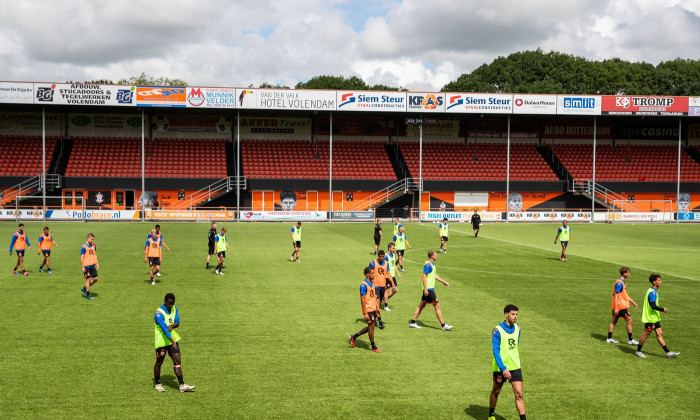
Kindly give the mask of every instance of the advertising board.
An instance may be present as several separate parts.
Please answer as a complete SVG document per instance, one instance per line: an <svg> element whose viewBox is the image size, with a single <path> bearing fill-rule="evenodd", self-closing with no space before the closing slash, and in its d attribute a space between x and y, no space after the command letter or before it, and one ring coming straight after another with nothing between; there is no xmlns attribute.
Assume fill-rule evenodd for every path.
<svg viewBox="0 0 700 420"><path fill-rule="evenodd" d="M591 212L577 212L555 211L545 212L529 211L527 212L508 212L508 221L513 222L559 222L564 220L574 222L589 222L591 217Z"/></svg>
<svg viewBox="0 0 700 420"><path fill-rule="evenodd" d="M335 211L331 213L331 218L334 220L344 220L367 221L373 221L374 217L374 211Z"/></svg>
<svg viewBox="0 0 700 420"><path fill-rule="evenodd" d="M307 211L242 211L239 217L239 220L244 221L323 221L328 220L328 212L322 211L323 212Z"/></svg>
<svg viewBox="0 0 700 420"><path fill-rule="evenodd" d="M34 83L34 90L35 94L34 99L34 104L78 105L113 106L134 106L135 102L134 93L136 89L134 86L122 85L78 84Z"/></svg>
<svg viewBox="0 0 700 420"><path fill-rule="evenodd" d="M458 212L446 211L444 212L437 211L433 212L421 212L421 220L428 221L440 221L447 217L448 221L470 221L473 214L473 212ZM503 220L503 212L495 212L481 211L479 213L482 221L499 221Z"/></svg>
<svg viewBox="0 0 700 420"><path fill-rule="evenodd" d="M245 109L293 110L302 110L319 111L326 110L331 111L336 110L336 91L309 91L286 89L261 89L247 88L245 89L236 89L237 98L238 102L237 107Z"/></svg>

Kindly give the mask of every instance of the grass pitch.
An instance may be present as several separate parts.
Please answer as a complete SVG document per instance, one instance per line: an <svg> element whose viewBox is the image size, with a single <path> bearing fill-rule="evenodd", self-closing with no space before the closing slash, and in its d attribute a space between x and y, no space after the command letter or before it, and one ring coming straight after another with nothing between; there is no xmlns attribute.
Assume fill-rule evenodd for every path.
<svg viewBox="0 0 700 420"><path fill-rule="evenodd" d="M633 225L573 224L567 264L559 261L559 245L553 245L556 224L486 224L475 240L470 225L453 223L448 255L438 254L437 272L451 287L435 286L445 319L455 329L443 333L431 307L419 317L420 330L407 328L421 294L420 272L428 250L440 247L436 224L407 224L406 234L414 249L406 254L406 272L391 303L393 311L382 316L388 328L375 334L381 355L370 352L366 335L358 339L358 348L350 348L346 337L362 327L358 292L363 269L374 256L371 224L304 223L301 264L290 263L292 223L225 223L231 248L223 277L205 269L207 224L161 224L170 252L164 251L162 278L152 287L142 253L151 223L50 223L58 248L52 251L52 275L39 273L36 241L44 224L26 223L32 248L25 258L30 277L9 274L17 257L5 254L0 284L0 390L0 418L150 418L174 415L178 418L465 418L486 419L491 380L491 329L503 319L502 307L510 302L519 305L526 413L533 419L606 419L610 417L696 419L700 408L700 318L697 305L700 276L700 225ZM612 290L620 265L631 266L628 292L640 305L648 286L648 274L661 273L660 303L670 309L661 322L669 349L681 352L680 358L667 359L653 336L645 345L646 361L633 357L633 346L605 344ZM169 357L163 365L162 379L168 392L161 394L152 389L153 345L153 314L167 292L175 292L180 313L184 378L197 392L180 395ZM82 298L79 250L88 232L94 233L101 267L92 302ZM517 419L511 388L505 385L497 409L497 418ZM0 237L9 241L17 223L0 223ZM641 307L633 312L635 340L642 332ZM626 343L625 323L620 322L613 336ZM387 238L392 224L384 224Z"/></svg>

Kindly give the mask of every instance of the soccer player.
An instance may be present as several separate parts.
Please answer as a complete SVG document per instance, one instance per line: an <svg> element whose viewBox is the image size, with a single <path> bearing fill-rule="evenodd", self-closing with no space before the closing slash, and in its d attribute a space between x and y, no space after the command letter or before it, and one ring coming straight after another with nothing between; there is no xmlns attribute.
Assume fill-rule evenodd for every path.
<svg viewBox="0 0 700 420"><path fill-rule="evenodd" d="M376 291L373 282L374 276L374 272L370 267L365 267L364 272L365 278L360 287L360 299L363 316L368 325L349 337L350 344L354 349L356 339L363 334L368 333L372 350L374 352L379 353L382 351L375 346L374 337L375 323L378 317L379 306L379 302L376 296Z"/></svg>
<svg viewBox="0 0 700 420"><path fill-rule="evenodd" d="M43 227L43 233L38 239L38 248L37 255L41 255L43 253L44 258L38 270L40 272L44 272L43 267L45 265L49 274L53 273L50 267L50 254L52 246L60 247L53 239L48 227Z"/></svg>
<svg viewBox="0 0 700 420"><path fill-rule="evenodd" d="M393 242L395 243L396 251L398 258L398 264L402 272L406 272L403 266L403 257L407 244L410 250L412 248L405 235L403 226L400 226L397 233L393 237Z"/></svg>
<svg viewBox="0 0 700 420"><path fill-rule="evenodd" d="M206 269L210 269L210 259L213 254L215 254L215 240L217 233L217 223L212 221L211 227L208 233L208 253L206 261Z"/></svg>
<svg viewBox="0 0 700 420"><path fill-rule="evenodd" d="M400 228L403 228L403 226L400 222L398 217L394 219L393 234L394 236L398 234Z"/></svg>
<svg viewBox="0 0 700 420"><path fill-rule="evenodd" d="M387 247L387 251L386 258L389 264L389 271L393 280L393 282L396 287L398 286L397 277L400 279L402 278L401 274L397 268L397 256L395 252L395 244L392 242L390 242ZM391 297L396 292L392 290L387 292L389 293L387 299Z"/></svg>
<svg viewBox="0 0 700 420"><path fill-rule="evenodd" d="M385 253L383 250L379 250L377 259L373 260L369 263L369 268L373 270L374 274L374 281L377 297L379 301L379 308L383 303L384 307L384 310L388 312L391 311L387 303L387 297L385 296L386 286L391 287L391 289L395 291L396 287L391 276L388 262L385 258ZM381 318L381 311L377 311L379 316L377 322L380 329L384 329L384 325Z"/></svg>
<svg viewBox="0 0 700 420"><path fill-rule="evenodd" d="M626 281L631 273L629 267L620 267L620 277L615 281L611 304L612 308L612 318L609 327L606 343L618 343L620 342L612 338L614 328L619 318L625 319L627 324L628 345L638 345L639 343L633 339L632 330L633 332L633 320L629 313L629 307L631 302L635 309L638 307L637 303L629 297L626 287Z"/></svg>
<svg viewBox="0 0 700 420"><path fill-rule="evenodd" d="M562 252L560 260L566 262L567 260L566 255L566 251L568 244L570 240L571 233L566 220L563 220L562 225L558 229L557 233L555 237L554 244L556 244L558 238L561 244Z"/></svg>
<svg viewBox="0 0 700 420"><path fill-rule="evenodd" d="M160 230L161 226L157 224L155 227L156 236L159 240L159 256L158 254L159 261L162 265L162 248L165 247L167 251L170 251L170 249L164 241L164 236ZM160 267L156 273L156 277L161 277L160 269ZM153 235L152 230L148 237L150 237Z"/></svg>
<svg viewBox="0 0 700 420"><path fill-rule="evenodd" d="M489 400L489 420L495 420L495 410L498 398L505 380L510 382L514 392L515 404L521 420L526 420L525 407L523 397L523 381L519 353L520 325L516 324L519 308L512 304L507 304L504 309L505 320L494 328L492 336L492 343L493 357L492 361L493 385Z"/></svg>
<svg viewBox="0 0 700 420"><path fill-rule="evenodd" d="M174 367L174 372L178 380L180 393L194 390L195 386L190 386L184 382L181 366L181 355L178 343L181 339L175 328L179 327L180 320L179 311L175 305L175 294L169 293L165 295L164 304L157 309L154 316L155 326L155 341L156 361L154 367L154 375L155 389L160 392L166 392L160 380L160 372L166 353L171 357Z"/></svg>
<svg viewBox="0 0 700 420"><path fill-rule="evenodd" d="M477 210L474 210L474 214L471 217L471 222L474 233L474 238L478 237L479 229L480 231L481 218Z"/></svg>
<svg viewBox="0 0 700 420"><path fill-rule="evenodd" d="M31 246L27 236L24 230L24 224L20 223L18 226L18 231L13 234L11 241L9 250L9 254L12 255L13 247L17 255L17 261L16 265L13 270L13 274L20 274L17 270L18 266L22 268L22 274L28 277L29 273L25 269L23 262L24 255L26 250L31 248Z"/></svg>
<svg viewBox="0 0 700 420"><path fill-rule="evenodd" d="M645 342L650 335L652 331L655 331L657 340L665 352L667 358L679 357L680 353L670 351L666 345L660 323L661 312L668 312L667 308L658 306L659 304L658 290L662 282L660 275L652 273L649 277L649 281L652 285L648 290L645 297L642 314L642 320L645 325L645 329L640 339L635 356L642 358L648 358L641 350Z"/></svg>
<svg viewBox="0 0 700 420"><path fill-rule="evenodd" d="M224 275L223 270L223 264L226 256L225 253L226 250L231 251L224 233L226 233L228 228L222 227L220 234L217 234L215 239L217 256L218 260L218 264L214 274Z"/></svg>
<svg viewBox="0 0 700 420"><path fill-rule="evenodd" d="M447 253L447 243L449 239L449 229L448 220L446 216L439 225L438 227L441 244L440 245L440 253Z"/></svg>
<svg viewBox="0 0 700 420"><path fill-rule="evenodd" d="M160 269L161 246L161 241L157 232L154 228L149 235L145 244L144 257L144 262L149 264L149 272L152 286L156 284L154 278L154 268L157 275Z"/></svg>
<svg viewBox="0 0 700 420"><path fill-rule="evenodd" d="M445 287L449 287L449 283L443 280L436 272L435 262L437 259L437 252L433 250L428 252L428 260L424 265L422 278L423 286L423 292L419 306L415 310L414 316L409 323L409 327L414 328L421 328L416 322L418 317L427 304L433 305L435 309L437 317L442 327L443 331L451 330L453 327L444 322L439 303L434 290L436 279L445 285Z"/></svg>
<svg viewBox="0 0 700 420"><path fill-rule="evenodd" d="M95 235L90 232L87 236L87 241L82 245L80 255L81 253L81 264L85 279L85 286L81 290L83 296L89 300L94 299L90 294L90 287L98 281L98 276L97 269L99 269L99 265L96 252L96 244L94 244L94 239Z"/></svg>
<svg viewBox="0 0 700 420"><path fill-rule="evenodd" d="M374 227L374 238L375 248L374 255L377 255L379 250L379 246L382 238L382 234L381 219L377 218Z"/></svg>
<svg viewBox="0 0 700 420"><path fill-rule="evenodd" d="M290 258L291 261L294 262L294 257L296 254L296 262L298 263L302 262L299 259L300 254L301 242L301 220L294 225L291 229L291 236L293 243L293 251Z"/></svg>

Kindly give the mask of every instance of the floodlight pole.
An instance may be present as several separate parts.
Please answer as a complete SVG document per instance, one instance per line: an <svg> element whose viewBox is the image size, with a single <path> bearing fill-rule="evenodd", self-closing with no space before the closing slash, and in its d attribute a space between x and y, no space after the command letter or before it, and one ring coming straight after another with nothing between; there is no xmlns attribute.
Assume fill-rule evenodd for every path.
<svg viewBox="0 0 700 420"><path fill-rule="evenodd" d="M239 182L240 178L240 154L241 156L240 149L241 146L240 141L240 111L237 111L237 131L236 135L237 139L237 153L236 157L237 161L236 170L236 194L237 198L236 213L236 218L238 218L240 214L240 186Z"/></svg>
<svg viewBox="0 0 700 420"><path fill-rule="evenodd" d="M329 222L332 222L333 195L332 184L332 179L333 157L333 118L332 113L330 113L329 126L330 126L329 135L329 197L329 211L328 216Z"/></svg>
<svg viewBox="0 0 700 420"><path fill-rule="evenodd" d="M680 195L680 184L681 162L681 149L682 145L681 128L681 118L679 118L678 124L679 122L678 139L678 156L677 179L677 185L676 208L676 223L679 223L679 218L680 214L678 206Z"/></svg>
<svg viewBox="0 0 700 420"><path fill-rule="evenodd" d="M510 125L511 119L508 115L507 122L507 161L506 194L506 223L510 222L509 221L509 187L510 187L509 183L510 179L509 180L510 170L509 172L510 164Z"/></svg>
<svg viewBox="0 0 700 420"><path fill-rule="evenodd" d="M46 132L45 109L45 105L42 109L42 172L40 184L41 189L42 193L42 210L43 220L46 221Z"/></svg>
<svg viewBox="0 0 700 420"><path fill-rule="evenodd" d="M597 119L598 118L594 117L593 122L593 162L592 172L591 195L592 204L590 223L594 223L595 199L595 191L596 169L596 150L597 128Z"/></svg>
<svg viewBox="0 0 700 420"><path fill-rule="evenodd" d="M141 181L142 186L141 195L138 199L138 201L141 206L141 220L144 221L145 219L145 213L143 203L141 200L141 197L145 197L145 111L142 107L141 120L142 131L141 154L141 166L142 164L141 173Z"/></svg>

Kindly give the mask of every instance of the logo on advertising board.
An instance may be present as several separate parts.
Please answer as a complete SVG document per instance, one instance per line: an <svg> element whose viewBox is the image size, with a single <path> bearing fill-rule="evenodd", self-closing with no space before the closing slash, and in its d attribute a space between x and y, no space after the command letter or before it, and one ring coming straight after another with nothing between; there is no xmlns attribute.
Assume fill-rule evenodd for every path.
<svg viewBox="0 0 700 420"><path fill-rule="evenodd" d="M118 89L117 92L116 97L117 103L122 104L131 104L133 103L135 87L132 86L130 89Z"/></svg>
<svg viewBox="0 0 700 420"><path fill-rule="evenodd" d="M31 83L18 83L0 82L0 103L34 103L34 85Z"/></svg>
<svg viewBox="0 0 700 420"><path fill-rule="evenodd" d="M54 94L56 85L54 84L49 87L38 87L37 90L36 99L40 102L53 102L54 98Z"/></svg>
<svg viewBox="0 0 700 420"><path fill-rule="evenodd" d="M446 110L452 112L475 113L512 113L513 101L513 96L504 94L463 94L458 96L451 96Z"/></svg>
<svg viewBox="0 0 700 420"><path fill-rule="evenodd" d="M556 114L556 97L551 95L514 95L514 101L513 114Z"/></svg>
<svg viewBox="0 0 700 420"><path fill-rule="evenodd" d="M291 110L336 110L337 97L335 91L323 90L315 90L273 89L239 90L239 107L246 109ZM205 96L209 95L205 92Z"/></svg>
<svg viewBox="0 0 700 420"><path fill-rule="evenodd" d="M205 103L205 98L201 88L188 88L189 94L188 92L187 98L188 104L193 106L198 107Z"/></svg>
<svg viewBox="0 0 700 420"><path fill-rule="evenodd" d="M601 96L567 96L561 95L557 97L557 114L578 115L601 115Z"/></svg>
<svg viewBox="0 0 700 420"><path fill-rule="evenodd" d="M237 99L235 88L215 88L193 87L187 87L187 107L194 107L217 108L235 108Z"/></svg>
<svg viewBox="0 0 700 420"><path fill-rule="evenodd" d="M243 106L243 102L246 95L253 94L253 91L251 90L242 90L239 97L239 105L242 106Z"/></svg>
<svg viewBox="0 0 700 420"><path fill-rule="evenodd" d="M186 87L150 87L138 86L136 91L137 103L138 106L174 107L186 107Z"/></svg>
<svg viewBox="0 0 700 420"><path fill-rule="evenodd" d="M658 96L602 96L602 114L611 115L687 115L689 106L689 97Z"/></svg>
<svg viewBox="0 0 700 420"><path fill-rule="evenodd" d="M338 98L338 110L371 111L406 111L406 92L342 92L337 92Z"/></svg>
<svg viewBox="0 0 700 420"><path fill-rule="evenodd" d="M428 111L440 112L444 111L444 94L440 93L426 93L428 94L416 95L408 95L408 111L419 111L423 112Z"/></svg>

